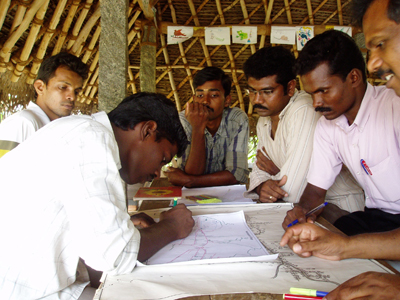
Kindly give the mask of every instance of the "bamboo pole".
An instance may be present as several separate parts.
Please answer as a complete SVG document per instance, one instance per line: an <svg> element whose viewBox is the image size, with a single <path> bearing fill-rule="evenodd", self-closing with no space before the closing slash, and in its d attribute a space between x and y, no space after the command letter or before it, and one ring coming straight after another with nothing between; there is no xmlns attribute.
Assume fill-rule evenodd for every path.
<svg viewBox="0 0 400 300"><path fill-rule="evenodd" d="M130 81L128 83L129 86L131 87L132 91L133 94L137 93L137 90L135 84L135 79L133 75L132 70L131 68L128 68L128 74Z"/></svg>
<svg viewBox="0 0 400 300"><path fill-rule="evenodd" d="M80 3L80 0L74 0L72 3L67 16L65 20L64 21L63 27L59 36L56 44L53 50L52 55L54 55L60 52L61 50L68 33L70 27L77 10Z"/></svg>
<svg viewBox="0 0 400 300"><path fill-rule="evenodd" d="M72 36L68 42L67 47L68 50L71 49L75 42L78 36L83 23L84 22L92 4L93 0L87 0L76 22L72 32Z"/></svg>
<svg viewBox="0 0 400 300"><path fill-rule="evenodd" d="M91 56L97 43L100 36L101 31L101 27L98 23L94 34L93 35L91 40L85 52L85 54L82 60L84 63L88 63L87 62Z"/></svg>
<svg viewBox="0 0 400 300"><path fill-rule="evenodd" d="M182 43L179 43L178 46L180 54L181 59L185 66L186 73L189 78L190 86L192 90L192 93L194 93L193 83L193 79L192 74L188 65L188 61L187 61L183 45ZM173 22L176 23L177 23L176 13L174 8L172 4L172 0L168 0L168 5L170 9Z"/></svg>
<svg viewBox="0 0 400 300"><path fill-rule="evenodd" d="M101 14L100 11L100 6L98 5L95 11L91 16L86 22L85 26L80 30L79 34L70 51L72 53L78 56L80 55L81 50L80 50L83 44L86 40L93 27L95 26L99 19Z"/></svg>
<svg viewBox="0 0 400 300"><path fill-rule="evenodd" d="M339 25L341 25L342 27L343 23L342 10L342 7L341 0L337 0L338 13L339 21Z"/></svg>
<svg viewBox="0 0 400 300"><path fill-rule="evenodd" d="M11 1L12 0L0 0L0 32L3 24L9 8Z"/></svg>
<svg viewBox="0 0 400 300"><path fill-rule="evenodd" d="M322 7L328 0L323 0L325 1L322 1L312 13L312 15L315 15ZM300 23L300 25L305 23L309 18L309 16L305 17Z"/></svg>
<svg viewBox="0 0 400 300"><path fill-rule="evenodd" d="M24 17L28 6L29 6L30 2L29 0L22 0L18 5L18 7L14 17L13 22L10 29L10 34L20 25L23 20Z"/></svg>
<svg viewBox="0 0 400 300"><path fill-rule="evenodd" d="M17 41L30 25L33 19L37 12L42 6L46 0L35 0L31 5L28 11L26 12L25 17L18 28L16 28L6 41L0 51L0 62L2 63L0 66L0 72L5 72L6 68L4 67L9 60L9 55L11 54L11 50L14 46Z"/></svg>
<svg viewBox="0 0 400 300"><path fill-rule="evenodd" d="M58 2L57 6L54 12L48 28L43 38L36 54L33 59L33 63L26 81L28 84L32 84L36 77L38 71L42 62L50 41L55 32L57 26L60 20L60 18L66 6L67 0L63 0Z"/></svg>
<svg viewBox="0 0 400 300"><path fill-rule="evenodd" d="M311 0L306 0L307 5L308 17L310 21L311 26L312 25L314 25L313 13L312 8Z"/></svg>
<svg viewBox="0 0 400 300"><path fill-rule="evenodd" d="M30 31L23 48L19 59L15 59L17 62L16 67L11 78L11 82L17 82L20 77L22 72L26 65L30 62L29 58L33 48L35 42L42 25L44 17L48 7L49 1L50 0L46 0L42 7L38 11L33 21Z"/></svg>
<svg viewBox="0 0 400 300"><path fill-rule="evenodd" d="M170 67L170 61L166 45L164 35L160 34L160 38L161 44L163 50L165 62L167 66L167 70L171 87L172 91L174 95L176 106L179 113L182 109L181 110L181 105L178 93L177 94L176 85L173 76L172 70Z"/></svg>
<svg viewBox="0 0 400 300"><path fill-rule="evenodd" d="M332 18L338 13L338 10L337 10L331 14L322 24L324 25ZM342 6L342 9L346 6L352 1L350 0L346 1ZM354 27L353 30L353 34L355 33L354 31Z"/></svg>

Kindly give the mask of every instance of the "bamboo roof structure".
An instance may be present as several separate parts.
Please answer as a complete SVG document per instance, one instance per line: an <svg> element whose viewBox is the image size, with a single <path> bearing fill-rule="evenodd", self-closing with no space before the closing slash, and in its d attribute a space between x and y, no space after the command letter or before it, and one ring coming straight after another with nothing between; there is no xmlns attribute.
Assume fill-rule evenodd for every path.
<svg viewBox="0 0 400 300"><path fill-rule="evenodd" d="M129 94L140 91L139 77L140 73L140 49L143 24L154 22L157 28L158 36L156 57L156 91L165 95L176 103L178 110L184 109L186 103L192 99L193 92L191 81L196 72L206 66L220 67L231 76L233 82L232 95L232 106L239 107L251 115L252 108L244 92L246 81L242 68L248 57L258 49L270 45L271 25L313 25L315 33L321 32L329 25L341 25L350 26L351 19L349 12L350 0L183 0L160 0L156 1L130 0L128 21L129 67L127 71L128 81L127 89ZM99 40L101 36L101 17L100 10L101 0L0 0L0 112L12 112L21 105L25 106L33 97L32 85L43 59L65 50L79 57L90 66L90 72L76 106L76 112L87 114L97 111L98 102L99 52ZM237 44L212 46L205 44L204 27L213 26L231 26L233 25L245 26L252 25L258 27L257 43L250 45ZM194 26L194 37L180 44L168 45L166 41L167 26L172 24ZM151 19L148 5L149 1L155 17ZM353 27L354 38L360 30ZM297 55L296 47L288 46ZM361 35L359 44L363 43Z"/></svg>

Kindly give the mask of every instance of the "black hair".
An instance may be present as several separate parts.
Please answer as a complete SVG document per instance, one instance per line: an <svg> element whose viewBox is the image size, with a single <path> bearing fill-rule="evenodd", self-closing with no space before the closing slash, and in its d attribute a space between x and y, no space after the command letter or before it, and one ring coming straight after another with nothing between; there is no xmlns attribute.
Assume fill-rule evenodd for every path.
<svg viewBox="0 0 400 300"><path fill-rule="evenodd" d="M254 77L257 81L265 77L277 75L276 82L284 87L285 95L287 92L287 86L290 81L296 78L293 68L295 63L295 57L290 51L282 46L278 46L274 47L266 47L259 50L248 58L243 67L243 70L247 78Z"/></svg>
<svg viewBox="0 0 400 300"><path fill-rule="evenodd" d="M61 52L53 56L46 58L41 64L36 80L41 80L47 85L50 79L54 77L56 70L60 67L64 67L67 69L76 73L84 80L88 77L88 66L82 62L79 58L73 55L66 52ZM35 96L37 97L36 91Z"/></svg>
<svg viewBox="0 0 400 300"><path fill-rule="evenodd" d="M113 110L108 113L109 120L116 126L126 131L126 130L133 129L138 123L152 120L157 123L157 128L156 141L160 141L162 138L166 138L170 142L177 145L178 149L177 156L180 157L184 152L188 143L187 137L179 118L178 112L173 102L161 94L156 93L140 92L127 97Z"/></svg>
<svg viewBox="0 0 400 300"><path fill-rule="evenodd" d="M352 23L357 26L362 27L362 21L364 16L366 12L370 6L375 0L353 0L352 3L351 9L352 15ZM389 19L394 21L398 24L400 24L400 0L388 0L388 2L387 15Z"/></svg>
<svg viewBox="0 0 400 300"><path fill-rule="evenodd" d="M224 95L226 98L229 94L230 96L231 86L231 80L229 76L225 74L223 70L219 68L215 67L205 67L197 73L194 77L193 81L194 89L204 84L208 81L212 81L216 80L220 81L223 87L224 91Z"/></svg>
<svg viewBox="0 0 400 300"><path fill-rule="evenodd" d="M299 75L304 75L312 71L322 63L327 63L329 67L331 75L338 75L344 82L351 70L355 68L360 70L362 72L363 80L366 83L366 66L365 61L359 48L353 39L345 33L335 30L329 30L316 36L306 43L306 44L300 53L295 65L295 72Z"/></svg>

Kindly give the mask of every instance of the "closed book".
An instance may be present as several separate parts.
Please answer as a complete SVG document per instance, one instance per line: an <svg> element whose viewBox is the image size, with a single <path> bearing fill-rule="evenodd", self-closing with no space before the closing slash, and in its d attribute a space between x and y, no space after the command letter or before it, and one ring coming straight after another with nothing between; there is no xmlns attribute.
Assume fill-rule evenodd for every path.
<svg viewBox="0 0 400 300"><path fill-rule="evenodd" d="M171 186L167 187L143 187L139 188L139 189L133 198L133 200L170 200L175 198L180 199L182 196L182 188L178 186Z"/></svg>

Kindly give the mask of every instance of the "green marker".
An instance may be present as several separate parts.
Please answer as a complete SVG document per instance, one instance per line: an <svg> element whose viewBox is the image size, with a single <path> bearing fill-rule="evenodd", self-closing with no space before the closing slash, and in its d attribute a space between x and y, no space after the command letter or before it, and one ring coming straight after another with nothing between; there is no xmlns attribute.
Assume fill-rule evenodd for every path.
<svg viewBox="0 0 400 300"><path fill-rule="evenodd" d="M177 204L177 200L179 199L175 198L174 197L173 206L174 208Z"/></svg>
<svg viewBox="0 0 400 300"><path fill-rule="evenodd" d="M324 292L315 290L313 289L295 288L290 288L290 293L293 294L310 296L323 297L327 295L328 293L329 292Z"/></svg>

